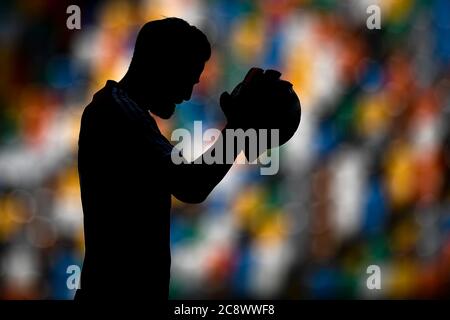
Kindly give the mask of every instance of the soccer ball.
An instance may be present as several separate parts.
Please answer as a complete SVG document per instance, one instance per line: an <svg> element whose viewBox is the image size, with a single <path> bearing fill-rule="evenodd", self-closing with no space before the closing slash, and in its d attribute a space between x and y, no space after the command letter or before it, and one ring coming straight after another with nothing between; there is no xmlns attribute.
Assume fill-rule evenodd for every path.
<svg viewBox="0 0 450 320"><path fill-rule="evenodd" d="M258 129L278 130L279 136L279 145L285 144L294 134L299 127L301 116L301 107L299 99L290 82L280 79L281 73L275 70L263 70L259 68L251 68L243 81L237 85L231 94L225 92L221 95L220 104L230 124L235 127L245 129ZM271 145L270 148L277 146Z"/></svg>

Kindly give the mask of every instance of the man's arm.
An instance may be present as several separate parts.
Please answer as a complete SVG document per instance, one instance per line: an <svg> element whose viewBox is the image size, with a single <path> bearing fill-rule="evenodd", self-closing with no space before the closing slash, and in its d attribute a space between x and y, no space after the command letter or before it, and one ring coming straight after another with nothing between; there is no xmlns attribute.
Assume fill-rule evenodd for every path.
<svg viewBox="0 0 450 320"><path fill-rule="evenodd" d="M227 153L232 152L233 162L245 147L246 158L252 162L268 148L276 147L285 143L292 137L299 125L301 113L300 102L290 82L280 79L281 73L275 70L263 70L259 68L251 68L241 83L231 93L223 92L220 98L220 105L227 119L228 123L216 142L201 158L218 159L212 153L220 148L222 159L221 163L209 164L202 159L197 159L192 163L177 165L170 161L169 170L171 191L174 196L183 202L198 203L204 201L209 194L228 172L232 165ZM276 129L280 139L260 146L259 132L256 137L257 143L251 147L262 148L254 154L246 144L237 146L233 141L226 141L226 139L234 139L234 135L227 136L226 129L239 129L245 132L249 129L270 129Z"/></svg>
<svg viewBox="0 0 450 320"><path fill-rule="evenodd" d="M170 187L172 193L178 200L189 203L198 203L203 202L214 188L223 178L227 174L233 163L227 163L227 152L233 152L232 156L233 162L242 150L234 146L234 150L227 150L227 140L226 129L234 129L227 125L221 132L215 143L204 153L199 157L203 159L197 159L190 163L175 164L171 160L169 165ZM218 158L214 152L222 151L220 157L223 157L219 163L207 164L203 158Z"/></svg>

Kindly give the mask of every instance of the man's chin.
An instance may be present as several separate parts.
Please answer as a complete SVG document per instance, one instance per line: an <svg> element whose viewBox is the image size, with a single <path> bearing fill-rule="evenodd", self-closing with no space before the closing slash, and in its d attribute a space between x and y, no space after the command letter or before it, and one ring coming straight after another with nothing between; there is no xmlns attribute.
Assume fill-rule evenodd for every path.
<svg viewBox="0 0 450 320"><path fill-rule="evenodd" d="M176 106L174 103L166 103L164 104L158 104L158 106L154 108L150 108L151 113L152 113L159 117L163 119L169 119L174 114Z"/></svg>

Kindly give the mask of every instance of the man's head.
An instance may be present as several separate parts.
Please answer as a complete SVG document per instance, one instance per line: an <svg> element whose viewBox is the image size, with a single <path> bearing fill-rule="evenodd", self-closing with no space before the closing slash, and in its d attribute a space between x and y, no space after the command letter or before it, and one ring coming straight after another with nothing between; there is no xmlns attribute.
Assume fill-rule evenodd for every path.
<svg viewBox="0 0 450 320"><path fill-rule="evenodd" d="M190 99L194 85L198 82L206 61L210 58L211 48L206 36L197 28L178 18L167 18L148 22L142 27L138 34L132 59L127 75L133 87L134 98L149 108L152 113L166 119L173 115L175 104Z"/></svg>

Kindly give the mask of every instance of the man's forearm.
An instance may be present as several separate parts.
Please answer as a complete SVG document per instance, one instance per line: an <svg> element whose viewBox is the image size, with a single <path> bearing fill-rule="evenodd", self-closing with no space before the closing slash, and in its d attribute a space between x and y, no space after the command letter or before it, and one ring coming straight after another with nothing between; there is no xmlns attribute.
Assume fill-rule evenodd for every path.
<svg viewBox="0 0 450 320"><path fill-rule="evenodd" d="M210 148L197 159L190 163L172 164L170 170L171 175L172 193L179 199L186 202L202 202L207 196L229 171L235 159L241 153L242 149L231 141L226 140L230 138L226 133L226 129L235 129L227 125L221 132L216 141ZM212 163L205 159L216 159Z"/></svg>

